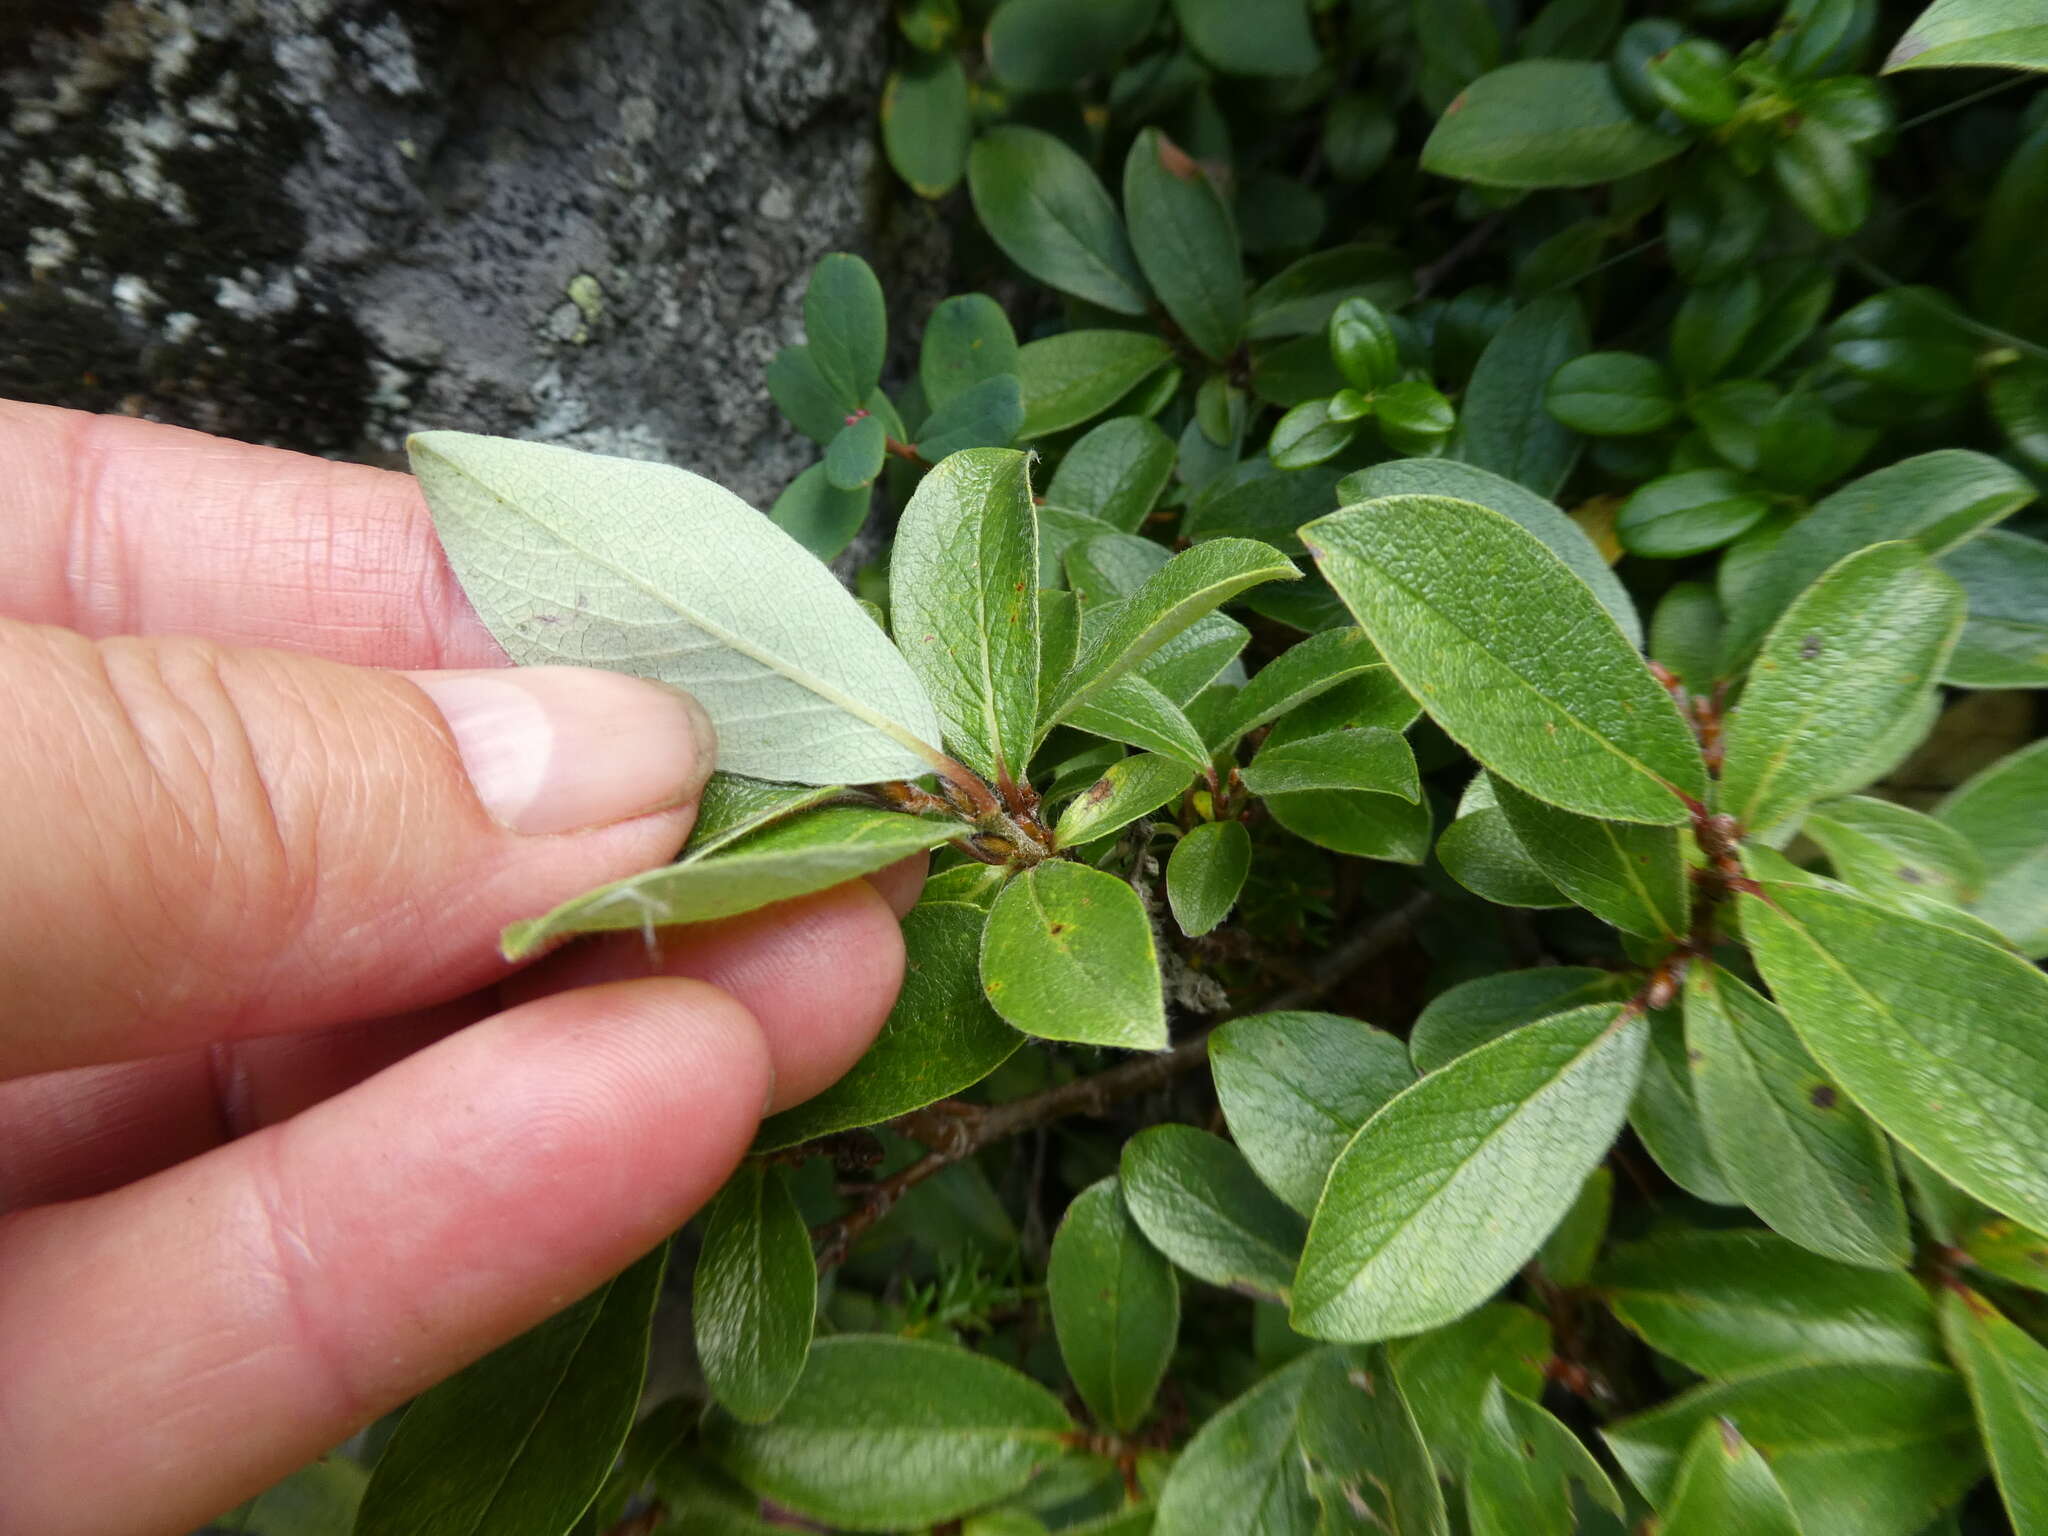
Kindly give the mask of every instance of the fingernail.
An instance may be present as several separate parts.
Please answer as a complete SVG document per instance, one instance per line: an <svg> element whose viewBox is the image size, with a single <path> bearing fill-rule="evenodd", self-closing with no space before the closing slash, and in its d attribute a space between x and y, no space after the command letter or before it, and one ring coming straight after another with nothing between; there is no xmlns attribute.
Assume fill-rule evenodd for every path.
<svg viewBox="0 0 2048 1536"><path fill-rule="evenodd" d="M446 719L465 769L482 803L497 821L524 835L552 834L603 826L696 800L716 763L715 733L700 704L680 690L617 673L564 666L486 671L408 673Z"/></svg>

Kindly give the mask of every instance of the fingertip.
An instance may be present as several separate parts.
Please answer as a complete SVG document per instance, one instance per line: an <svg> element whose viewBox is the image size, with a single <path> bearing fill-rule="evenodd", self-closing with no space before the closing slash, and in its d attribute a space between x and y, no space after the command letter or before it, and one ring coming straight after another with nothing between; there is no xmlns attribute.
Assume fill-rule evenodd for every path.
<svg viewBox="0 0 2048 1536"><path fill-rule="evenodd" d="M917 904L929 869L930 854L920 852L865 877L868 883L878 891L899 921Z"/></svg>

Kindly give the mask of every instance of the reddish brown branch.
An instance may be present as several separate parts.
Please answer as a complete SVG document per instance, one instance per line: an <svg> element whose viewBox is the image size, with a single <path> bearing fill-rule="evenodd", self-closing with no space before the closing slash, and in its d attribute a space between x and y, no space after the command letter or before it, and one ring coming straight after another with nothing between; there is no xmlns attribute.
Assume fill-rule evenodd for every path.
<svg viewBox="0 0 2048 1536"><path fill-rule="evenodd" d="M813 1230L821 1273L842 1262L852 1243L877 1223L910 1189L992 1144L1074 1114L1102 1115L1116 1102L1160 1088L1206 1059L1208 1034L1233 1014L1200 1023L1193 1034L1162 1054L1142 1057L1025 1098L985 1107L949 1101L913 1113L896 1122L898 1129L926 1143L929 1149L923 1157L868 1189L862 1205ZM1398 942L1435 898L1423 890L1348 941L1327 952L1304 977L1247 1012L1285 1011L1310 1004Z"/></svg>

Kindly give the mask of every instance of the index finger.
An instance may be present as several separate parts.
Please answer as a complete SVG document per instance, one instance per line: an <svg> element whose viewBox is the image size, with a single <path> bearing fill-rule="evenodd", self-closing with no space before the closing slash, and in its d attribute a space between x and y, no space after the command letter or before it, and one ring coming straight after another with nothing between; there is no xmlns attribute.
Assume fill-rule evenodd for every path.
<svg viewBox="0 0 2048 1536"><path fill-rule="evenodd" d="M478 620L443 557L417 483L409 475L255 446L131 419L0 400L0 616L61 625L90 635L179 634L301 651L360 665L414 669L502 665L506 658Z"/></svg>

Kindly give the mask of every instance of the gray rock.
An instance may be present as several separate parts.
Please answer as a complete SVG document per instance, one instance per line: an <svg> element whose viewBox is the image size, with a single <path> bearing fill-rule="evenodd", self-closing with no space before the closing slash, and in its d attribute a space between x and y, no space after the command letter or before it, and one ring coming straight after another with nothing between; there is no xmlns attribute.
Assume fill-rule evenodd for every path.
<svg viewBox="0 0 2048 1536"><path fill-rule="evenodd" d="M407 431L425 425L521 435L688 464L764 506L816 454L775 415L761 380L775 349L799 338L801 283L820 254L850 248L874 259L906 321L936 298L948 251L938 219L892 187L874 146L874 103L883 73L888 8L865 0L409 0L9 0L0 19L0 395L122 411L306 450L393 460Z"/></svg>

